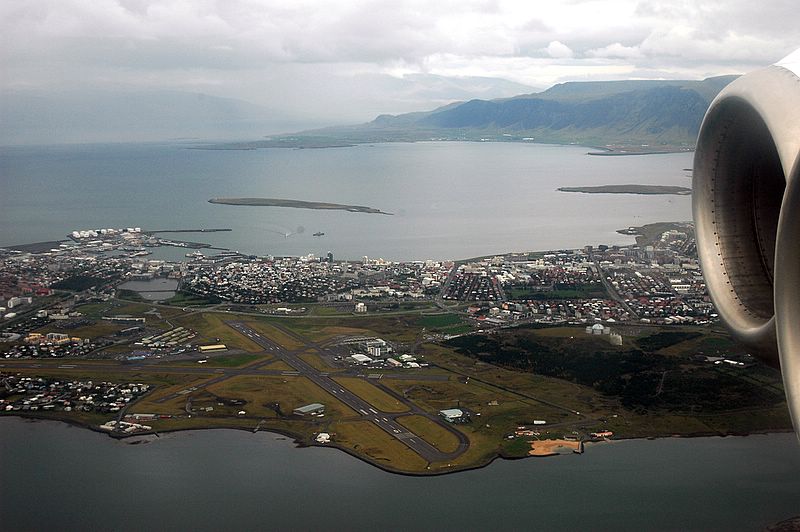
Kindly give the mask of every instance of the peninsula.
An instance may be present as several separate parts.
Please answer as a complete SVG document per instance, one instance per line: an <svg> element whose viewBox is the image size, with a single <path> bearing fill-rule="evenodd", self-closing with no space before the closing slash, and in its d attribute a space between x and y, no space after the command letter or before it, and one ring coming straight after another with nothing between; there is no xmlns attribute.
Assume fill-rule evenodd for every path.
<svg viewBox="0 0 800 532"><path fill-rule="evenodd" d="M597 194L630 194L653 195L691 195L691 188L679 186L651 185L627 184L625 185L609 185L578 187L560 187L556 190L563 192L573 192Z"/></svg>
<svg viewBox="0 0 800 532"><path fill-rule="evenodd" d="M287 199L269 198L211 198L208 203L233 205L250 206L285 207L307 209L330 210L344 210L350 212L390 215L394 213L388 213L371 207L355 205L351 205L323 202L317 202Z"/></svg>
<svg viewBox="0 0 800 532"><path fill-rule="evenodd" d="M581 453L589 443L620 439L738 434L792 430L778 370L763 365L716 324L714 307L708 304L695 251L692 223L654 223L625 230L637 235L636 245L505 254L457 261L342 261L220 253L189 253L180 261L143 261L140 248L179 243L151 236L151 230L78 230L70 245L25 254L0 250L0 273L39 289L10 297L0 327L0 415L63 420L120 438L144 441L172 431L221 428L276 432L305 445L333 447L392 473L436 475L480 467L496 459ZM655 271L654 262L665 255L674 259L668 275ZM88 261L82 259L97 249L116 252ZM624 269L614 262L625 255Z"/></svg>

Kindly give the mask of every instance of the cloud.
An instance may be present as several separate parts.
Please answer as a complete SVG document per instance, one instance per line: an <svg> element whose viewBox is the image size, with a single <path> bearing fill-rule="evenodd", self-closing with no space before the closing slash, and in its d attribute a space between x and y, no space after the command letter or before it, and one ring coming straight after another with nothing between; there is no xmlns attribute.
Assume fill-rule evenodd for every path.
<svg viewBox="0 0 800 532"><path fill-rule="evenodd" d="M566 45L558 41L553 41L548 44L546 50L547 54L551 57L557 59L561 59L570 58L574 56L574 52Z"/></svg>
<svg viewBox="0 0 800 532"><path fill-rule="evenodd" d="M796 25L796 0L757 2L750 0L555 0L544 5L524 0L342 0L335 3L307 0L42 0L0 2L0 88L164 88L213 92L217 96L241 97L272 105L296 105L291 96L324 99L327 87L346 86L367 75L423 73L456 77L473 76L497 77L536 86L577 79L619 79L627 77L690 78L749 71L780 59L800 44L800 25ZM385 94L388 109L393 95ZM377 102L383 95L368 96Z"/></svg>
<svg viewBox="0 0 800 532"><path fill-rule="evenodd" d="M625 46L618 42L616 42L600 48L591 49L586 52L586 57L601 58L630 59L638 59L644 57L639 47L640 46Z"/></svg>

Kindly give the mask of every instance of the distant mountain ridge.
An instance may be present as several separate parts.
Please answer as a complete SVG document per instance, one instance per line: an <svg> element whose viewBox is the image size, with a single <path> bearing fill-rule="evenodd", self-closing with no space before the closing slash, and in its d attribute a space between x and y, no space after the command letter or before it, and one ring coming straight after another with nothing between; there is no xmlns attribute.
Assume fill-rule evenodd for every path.
<svg viewBox="0 0 800 532"><path fill-rule="evenodd" d="M594 145L617 144L635 146L643 144L679 147L693 147L704 114L714 96L738 76L721 76L698 81L666 81L644 80L596 82L570 82L557 85L543 92L492 100L475 99L451 104L430 111L393 115L381 115L369 123L352 126L327 128L304 132L297 135L319 140L327 138L350 143L386 141L444 139L451 140L511 140L534 139L539 142L572 143Z"/></svg>

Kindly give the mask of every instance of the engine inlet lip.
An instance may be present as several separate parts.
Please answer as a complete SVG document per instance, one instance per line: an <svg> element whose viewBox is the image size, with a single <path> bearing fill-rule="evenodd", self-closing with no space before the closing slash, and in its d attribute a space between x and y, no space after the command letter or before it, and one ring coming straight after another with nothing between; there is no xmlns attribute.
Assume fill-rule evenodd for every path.
<svg viewBox="0 0 800 532"><path fill-rule="evenodd" d="M718 175L718 158L727 139L725 129L736 120L729 115L739 116L749 114L763 118L747 97L732 87L723 91L712 103L704 119L700 132L694 160L693 185L693 214L698 254L710 296L723 322L729 327L736 338L772 358L776 358L774 316L767 317L753 312L738 296L734 272L728 271L718 233L720 229L715 187L731 178L726 175Z"/></svg>
<svg viewBox="0 0 800 532"><path fill-rule="evenodd" d="M789 408L796 433L800 439L800 152L798 154L784 194L779 222L776 246L775 281L775 320L777 341L781 370Z"/></svg>
<svg viewBox="0 0 800 532"><path fill-rule="evenodd" d="M757 350L757 354L775 365L778 361L775 316L768 317L762 312L753 312L738 297L726 271L717 236L714 189L718 158L723 154L726 140L725 128L733 120L726 113L752 112L762 121L775 148L787 187L797 181L796 160L800 151L800 78L795 71L782 66L772 66L748 74L732 82L718 94L708 109L700 129L694 161L693 206L698 254L704 272L709 293L723 321L737 339ZM787 200L783 197L780 217L786 215L793 204L796 211L800 205L796 198ZM783 246L798 246L799 239L789 243L784 237ZM782 247L777 246L775 262ZM787 293L798 293L789 288Z"/></svg>

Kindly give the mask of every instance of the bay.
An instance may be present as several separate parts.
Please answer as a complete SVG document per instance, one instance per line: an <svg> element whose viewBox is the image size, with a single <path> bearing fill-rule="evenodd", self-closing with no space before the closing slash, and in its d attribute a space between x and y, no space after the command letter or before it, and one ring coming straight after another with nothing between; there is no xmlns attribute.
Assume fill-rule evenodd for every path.
<svg viewBox="0 0 800 532"><path fill-rule="evenodd" d="M756 530L800 514L800 450L793 433L721 438L639 440L589 446L586 454L511 461L498 460L483 469L430 478L409 477L386 473L333 448L296 448L292 442L275 434L225 430L191 431L167 435L149 444L130 445L87 430L56 422L32 422L16 418L0 418L0 521L5 530L169 529L194 530L251 529L294 530L322 529L343 530L528 530L532 529L693 530Z"/></svg>
<svg viewBox="0 0 800 532"><path fill-rule="evenodd" d="M208 242L218 246L260 255L323 255L331 250L337 258L358 259L365 255L396 260L463 258L494 253L581 247L586 244L632 244L633 238L615 233L616 229L658 221L691 220L691 198L684 196L598 195L557 192L557 187L631 183L690 186L691 153L620 157L590 157L584 147L510 143L425 142L366 145L332 149L196 150L182 144L130 144L0 148L0 246L58 239L76 229L140 226L146 229L232 228L233 232L175 235L165 237ZM208 204L211 197L269 197L363 205L391 212L394 216L332 211ZM171 258L183 257L178 249Z"/></svg>

